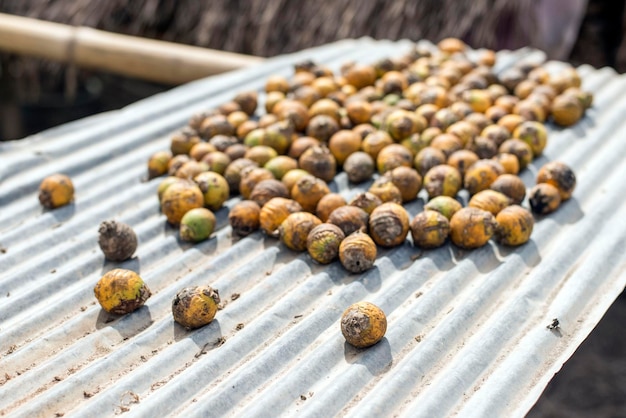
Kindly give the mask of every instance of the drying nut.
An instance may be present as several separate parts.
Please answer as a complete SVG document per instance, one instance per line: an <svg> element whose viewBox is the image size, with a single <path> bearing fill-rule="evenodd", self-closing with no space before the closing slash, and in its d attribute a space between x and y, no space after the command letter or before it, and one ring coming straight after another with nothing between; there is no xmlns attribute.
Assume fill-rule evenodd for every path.
<svg viewBox="0 0 626 418"><path fill-rule="evenodd" d="M74 187L72 181L67 175L61 174L53 174L53 175L46 177L39 186L39 202L45 207L51 209L69 204L74 199Z"/></svg>
<svg viewBox="0 0 626 418"><path fill-rule="evenodd" d="M423 248L435 248L443 245L449 234L450 230L449 220L442 214L433 210L425 210L414 217L410 225L411 234L413 239L414 245Z"/></svg>
<svg viewBox="0 0 626 418"><path fill-rule="evenodd" d="M243 200L234 205L229 212L229 222L234 232L240 236L246 236L260 228L260 213L261 209L256 202L249 200Z"/></svg>
<svg viewBox="0 0 626 418"><path fill-rule="evenodd" d="M494 216L488 211L470 207L467 207L460 210L453 215L450 221L450 236L453 243L458 246L465 249L472 249L480 247L486 244L493 235L496 228L496 222Z"/></svg>
<svg viewBox="0 0 626 418"><path fill-rule="evenodd" d="M216 219L212 211L205 208L195 208L188 211L182 218L180 224L180 236L182 240L190 242L199 242L208 239L215 229Z"/></svg>
<svg viewBox="0 0 626 418"><path fill-rule="evenodd" d="M554 186L558 189L562 202L570 198L576 185L576 177L572 169L564 163L557 161L553 161L545 164L539 171L537 175L537 183L547 183Z"/></svg>
<svg viewBox="0 0 626 418"><path fill-rule="evenodd" d="M193 329L201 327L210 323L215 317L220 301L218 290L214 289L209 286L192 286L183 289L177 293L172 303L172 312L175 321L187 329Z"/></svg>
<svg viewBox="0 0 626 418"><path fill-rule="evenodd" d="M376 245L369 235L360 231L357 231L346 237L341 243L339 249L339 255L340 261L343 267L350 272L355 273L359 273L367 270L373 266L376 258L377 252Z"/></svg>
<svg viewBox="0 0 626 418"><path fill-rule="evenodd" d="M95 296L102 308L109 313L120 314L124 314L132 312L142 306L151 295L149 288L138 274L130 270L122 269L115 269L108 272L100 278L94 289Z"/></svg>
<svg viewBox="0 0 626 418"><path fill-rule="evenodd" d="M311 230L307 238L307 250L311 257L316 261L322 264L327 264L338 258L339 247L345 236L343 232L338 226L328 223L324 223L317 226Z"/></svg>
<svg viewBox="0 0 626 418"><path fill-rule="evenodd" d="M400 205L396 203L388 202L376 208L369 217L369 231L372 238L377 244L386 247L398 246L404 242L409 230L409 217L407 211Z"/></svg>
<svg viewBox="0 0 626 418"><path fill-rule="evenodd" d="M553 212L560 206L561 200L559 189L548 183L539 183L532 188L529 192L529 203L532 211L538 214L547 214Z"/></svg>
<svg viewBox="0 0 626 418"><path fill-rule="evenodd" d="M303 251L307 249L307 239L311 230L322 223L315 215L307 212L298 212L290 215L282 222L279 228L280 240L284 244L289 248L295 251Z"/></svg>
<svg viewBox="0 0 626 418"><path fill-rule="evenodd" d="M373 304L368 302L360 302L352 305L345 310L341 318L341 330L344 337L349 344L359 348L363 348L371 346L377 343L384 337L387 327L387 322L385 314L380 308Z"/></svg>
<svg viewBox="0 0 626 418"><path fill-rule="evenodd" d="M98 243L107 260L114 261L123 261L131 257L137 248L137 236L131 227L124 223L111 220L109 221L104 221L100 224L98 232L99 232Z"/></svg>
<svg viewBox="0 0 626 418"><path fill-rule="evenodd" d="M163 193L161 201L161 208L167 219L171 224L178 225L185 213L192 209L203 207L204 203L204 197L199 187L193 182L186 180L181 180L170 185Z"/></svg>
<svg viewBox="0 0 626 418"><path fill-rule="evenodd" d="M499 241L503 244L511 246L517 246L526 243L530 238L534 224L534 220L532 214L526 209L518 205L512 205L499 212L496 218L497 226L496 235Z"/></svg>

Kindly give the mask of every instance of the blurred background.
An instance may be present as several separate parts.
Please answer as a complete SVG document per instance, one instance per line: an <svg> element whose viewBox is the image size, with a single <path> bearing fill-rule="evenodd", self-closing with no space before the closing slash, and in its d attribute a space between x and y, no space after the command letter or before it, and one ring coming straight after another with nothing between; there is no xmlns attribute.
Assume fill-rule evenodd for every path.
<svg viewBox="0 0 626 418"><path fill-rule="evenodd" d="M445 37L459 37L473 48L510 49L531 46L544 50L549 58L567 61L575 65L586 63L598 68L609 66L620 72L626 71L625 2L605 0L422 0L418 1L404 0L321 0L305 2L282 0L132 0L0 0L0 12L78 26L92 27L106 31L264 57L279 55L343 39L369 36L378 39L427 39L435 42ZM141 80L0 51L0 140L18 139L56 125L96 113L116 109L175 86ZM626 315L626 297L622 294L597 327L552 382L529 416L536 417L626 417L626 338L622 329Z"/></svg>

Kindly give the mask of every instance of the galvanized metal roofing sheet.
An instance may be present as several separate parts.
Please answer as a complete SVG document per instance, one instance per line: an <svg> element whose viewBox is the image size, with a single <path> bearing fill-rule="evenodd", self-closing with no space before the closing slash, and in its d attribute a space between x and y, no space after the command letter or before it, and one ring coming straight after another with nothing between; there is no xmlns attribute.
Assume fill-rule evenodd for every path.
<svg viewBox="0 0 626 418"><path fill-rule="evenodd" d="M242 90L261 89L267 76L274 73L291 75L291 64L308 57L337 69L344 60L369 61L407 51L411 43L362 39L345 41L272 59L257 67L194 82L119 110L71 123L24 140L0 144L0 415L23 416L108 416L125 412L130 416L333 416L520 416L528 412L554 374L599 321L626 283L626 220L625 211L626 143L623 139L626 79L610 70L580 66L584 87L595 94L595 105L578 125L568 130L551 127L546 152L521 176L530 187L538 168L548 160L563 160L575 170L579 183L573 197L551 215L538 219L530 242L514 250L493 244L467 252L450 245L422 252L408 241L397 249L381 249L374 268L360 275L348 275L337 262L328 266L316 265L307 255L294 253L259 232L242 239L233 236L227 220L228 208L217 211L218 227L213 239L196 245L182 243L159 210L155 189L161 180L143 181L148 156L169 146L169 135L197 111L215 107ZM143 308L123 318L107 314L96 304L92 289L101 275L116 266L138 271L154 293ZM211 325L189 332L173 322L170 308L173 297L183 286L206 283L218 289L226 304ZM338 326L344 308L362 299L376 303L388 314L388 332L382 341L369 349L356 349L345 343ZM105 262L96 242L99 222L113 218L131 224L141 241L135 258L122 263ZM71 175L77 191L74 204L51 211L41 209L36 196L40 179L56 171ZM497 53L500 69L522 59L542 59L541 52L525 49ZM330 187L349 198L363 188L350 187L342 173ZM406 205L412 217L422 209L423 199ZM545 326L558 317L561 327L550 331Z"/></svg>

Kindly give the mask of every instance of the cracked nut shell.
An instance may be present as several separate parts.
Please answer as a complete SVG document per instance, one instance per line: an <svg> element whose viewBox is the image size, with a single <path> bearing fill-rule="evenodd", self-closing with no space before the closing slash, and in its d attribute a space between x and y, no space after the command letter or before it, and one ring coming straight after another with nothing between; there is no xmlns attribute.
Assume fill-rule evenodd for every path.
<svg viewBox="0 0 626 418"><path fill-rule="evenodd" d="M377 306L369 302L359 302L352 305L345 310L341 318L341 330L344 337L349 344L359 348L363 348L371 346L377 343L384 337L387 327L387 321L384 312Z"/></svg>

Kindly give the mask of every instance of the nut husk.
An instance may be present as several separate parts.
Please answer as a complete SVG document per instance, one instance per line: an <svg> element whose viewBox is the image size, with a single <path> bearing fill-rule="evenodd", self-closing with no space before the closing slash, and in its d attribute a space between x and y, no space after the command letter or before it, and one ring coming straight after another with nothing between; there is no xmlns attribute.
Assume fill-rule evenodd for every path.
<svg viewBox="0 0 626 418"><path fill-rule="evenodd" d="M405 209L397 203L387 202L376 208L369 217L369 233L376 244L385 247L390 247L397 246L403 243L409 231L409 216Z"/></svg>
<svg viewBox="0 0 626 418"><path fill-rule="evenodd" d="M479 192L472 196L468 204L469 207L473 207L487 211L491 213L495 216L502 210L511 204L510 198L502 193L491 189L487 189Z"/></svg>
<svg viewBox="0 0 626 418"><path fill-rule="evenodd" d="M344 171L345 171L350 182L355 183L360 183L371 179L375 171L374 160L369 154L361 151L357 151L348 156L345 161L343 167Z"/></svg>
<svg viewBox="0 0 626 418"><path fill-rule="evenodd" d="M377 343L384 337L387 327L387 322L385 314L380 308L373 304L368 302L360 302L352 305L345 310L341 318L341 330L344 337L349 344L359 348L363 348L371 346Z"/></svg>
<svg viewBox="0 0 626 418"><path fill-rule="evenodd" d="M99 232L98 242L99 246L107 259L111 261L123 261L129 259L133 255L137 248L137 237L133 229L127 224L113 220L102 221L99 227L98 234Z"/></svg>
<svg viewBox="0 0 626 418"><path fill-rule="evenodd" d="M110 313L122 315L132 312L142 306L151 295L150 289L148 287L139 275L133 271L124 269L114 269L103 275L99 280L94 289L94 293L96 298L103 309Z"/></svg>
<svg viewBox="0 0 626 418"><path fill-rule="evenodd" d="M321 198L316 207L315 215L319 218L324 222L326 222L333 211L339 207L345 206L347 203L345 199L341 195L337 193L329 193Z"/></svg>
<svg viewBox="0 0 626 418"><path fill-rule="evenodd" d="M369 213L358 207L349 205L339 207L330 213L327 222L338 226L343 232L345 236L351 235L355 231L359 230L363 232L367 232L369 217Z"/></svg>
<svg viewBox="0 0 626 418"><path fill-rule="evenodd" d="M209 286L191 286L183 289L178 292L172 302L172 313L175 321L187 329L193 329L201 327L210 323L214 318L217 312L220 301L218 290L214 289Z"/></svg>
<svg viewBox="0 0 626 418"><path fill-rule="evenodd" d="M497 226L496 235L500 243L511 246L517 246L526 243L530 238L534 224L534 219L531 213L526 209L517 205L512 205L499 212L496 218Z"/></svg>
<svg viewBox="0 0 626 418"><path fill-rule="evenodd" d="M316 261L322 264L327 264L338 258L339 247L345 236L343 232L338 226L327 223L322 223L311 230L307 238L307 250L310 256Z"/></svg>
<svg viewBox="0 0 626 418"><path fill-rule="evenodd" d="M291 193L292 198L300 204L305 211L312 212L316 210L317 205L321 198L330 192L328 185L321 179L308 174L299 179L293 187Z"/></svg>
<svg viewBox="0 0 626 418"><path fill-rule="evenodd" d="M537 183L547 183L554 186L558 189L562 202L570 198L576 186L576 177L572 169L564 163L557 161L547 162L544 166L542 166L537 175Z"/></svg>
<svg viewBox="0 0 626 418"><path fill-rule="evenodd" d="M339 255L340 261L343 267L350 272L355 273L359 273L367 270L373 266L377 255L377 249L375 244L370 236L360 231L358 231L346 237L341 243L339 250Z"/></svg>
<svg viewBox="0 0 626 418"><path fill-rule="evenodd" d="M292 250L297 251L305 251L307 248L307 239L311 230L322 223L315 215L307 212L298 212L289 215L281 224L279 228L280 239L282 243Z"/></svg>
<svg viewBox="0 0 626 418"><path fill-rule="evenodd" d="M414 244L415 245L422 248L435 248L443 245L449 234L450 230L450 226L448 218L439 212L431 210L425 210L414 217L410 224L410 229Z"/></svg>
<svg viewBox="0 0 626 418"><path fill-rule="evenodd" d="M281 197L276 197L271 199L261 208L259 216L260 226L265 233L271 236L278 236L278 229L282 223L290 214L300 212L303 210L301 205L294 200Z"/></svg>
<svg viewBox="0 0 626 418"><path fill-rule="evenodd" d="M559 189L548 183L539 183L532 188L529 192L528 199L532 211L538 214L547 214L556 210L561 205L561 199Z"/></svg>
<svg viewBox="0 0 626 418"><path fill-rule="evenodd" d="M452 217L450 221L450 237L453 243L458 246L465 249L473 249L485 245L494 234L497 226L496 220L490 212L471 207L466 207L456 212Z"/></svg>
<svg viewBox="0 0 626 418"><path fill-rule="evenodd" d="M178 225L185 213L194 208L204 207L204 197L199 187L191 181L187 180L181 180L170 185L163 193L161 201L161 209L171 224Z"/></svg>
<svg viewBox="0 0 626 418"><path fill-rule="evenodd" d="M69 204L74 198L74 187L72 181L67 175L61 174L54 174L44 178L39 187L39 193L38 197L41 205L49 209L52 209Z"/></svg>
<svg viewBox="0 0 626 418"><path fill-rule="evenodd" d="M260 228L260 213L261 209L256 202L249 200L243 200L234 205L229 212L229 222L234 232L240 236L246 236Z"/></svg>
<svg viewBox="0 0 626 418"><path fill-rule="evenodd" d="M256 202L262 208L271 198L278 197L289 198L289 192L286 186L280 180L274 179L267 179L260 182L255 186L250 195L250 199Z"/></svg>
<svg viewBox="0 0 626 418"><path fill-rule="evenodd" d="M424 176L424 187L427 191L430 198L433 198L437 196L447 196L454 197L458 193L462 186L462 177L457 169L447 164L441 164L430 169Z"/></svg>

